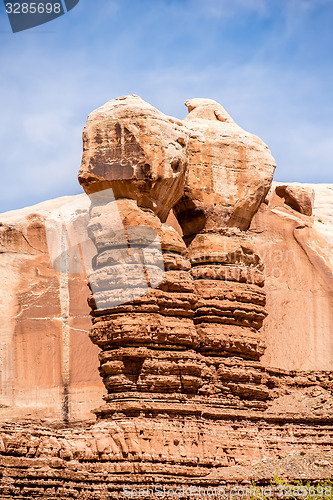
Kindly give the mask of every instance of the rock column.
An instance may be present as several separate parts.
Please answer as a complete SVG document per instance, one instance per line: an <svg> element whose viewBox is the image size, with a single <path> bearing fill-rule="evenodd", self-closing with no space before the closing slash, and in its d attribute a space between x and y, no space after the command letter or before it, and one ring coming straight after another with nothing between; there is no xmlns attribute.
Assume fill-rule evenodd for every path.
<svg viewBox="0 0 333 500"><path fill-rule="evenodd" d="M268 392L262 383L258 361L263 353L265 345L260 330L266 316L263 265L256 251L247 238L246 233L253 217L266 195L270 185L274 169L274 161L268 149L260 139L242 130L217 102L201 99L194 99L186 102L189 112L184 122L191 132L189 147L189 170L183 196L174 209L184 234L184 239L188 246L197 299L194 321L200 341L199 352L204 355L212 374L211 381L206 388L202 388L201 393L227 395L230 403L233 397L250 400L265 399Z"/></svg>
<svg viewBox="0 0 333 500"><path fill-rule="evenodd" d="M185 150L188 141L185 129L181 124L159 112L136 96L111 101L90 115L84 133L84 154L79 179L92 201L90 212L89 234L97 249L97 254L93 262L93 271L89 279L92 292L90 303L92 309L93 325L90 335L92 341L100 347L100 372L107 390L106 404L96 412L101 419L119 411L130 413L143 407L145 400L158 399L166 400L170 394L194 394L200 385L201 365L197 360L198 334L193 323L194 308L196 300L186 246L178 233L164 222L171 208L181 196L187 165ZM132 404L127 403L130 394Z"/></svg>

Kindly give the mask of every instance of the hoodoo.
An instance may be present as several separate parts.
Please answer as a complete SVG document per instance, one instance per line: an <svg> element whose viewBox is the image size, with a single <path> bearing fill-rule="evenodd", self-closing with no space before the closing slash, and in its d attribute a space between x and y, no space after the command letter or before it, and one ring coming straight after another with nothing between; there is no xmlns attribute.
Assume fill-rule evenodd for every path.
<svg viewBox="0 0 333 500"><path fill-rule="evenodd" d="M333 415L333 374L328 369L332 355L330 314L320 318L308 312L310 328L303 330L316 347L303 359L305 370L296 370L295 362L302 358L292 341L301 337L291 311L302 325L306 323L297 310L298 288L311 281L314 287L308 290L332 312L332 268L329 223L321 236L315 225L312 188L272 184L275 162L267 146L257 137L241 129L219 103L208 99L191 99L185 102L189 112L184 121L169 117L135 95L113 99L89 115L83 134L83 157L78 179L86 194L56 203L51 211L47 204L18 216L5 214L0 225L1 265L7 276L15 276L17 289L7 296L15 325L11 338L6 329L2 345L6 370L2 382L7 391L1 409L11 417L0 433L1 475L0 498L54 498L99 499L171 497L176 490L178 498L189 499L200 490L212 498L221 498L236 486L242 485L240 499L251 484L267 485L276 473L287 479L316 481L333 477L332 433ZM57 338L58 372L54 364L49 380L60 379L50 396L43 385L43 397L62 408L63 420L45 415L36 390L36 404L22 399L22 385L31 383L23 378L9 386L11 360L33 358L26 346L31 344L33 325L38 325L38 342ZM296 257L293 261L279 259L278 267L285 271L282 300L273 256L276 251L289 253L289 246ZM104 401L95 406L97 362L93 378L90 373L97 357L96 345L99 351L99 371L105 388ZM82 282L86 280L89 286L90 330L88 339L86 301ZM93 421L86 418L87 399L82 385L89 383ZM276 347L285 332L284 324L292 331L280 350ZM36 386L43 383L40 365L35 362ZM46 314L42 296L51 297L52 309ZM41 296L31 293L37 279ZM325 365L320 365L320 353L325 352ZM327 222L331 212L326 198ZM13 257L20 254L21 268ZM54 352L48 343L43 352ZM282 360L281 349L290 350ZM23 286L17 268L26 279ZM45 334L40 325L49 325ZM300 265L305 272L297 276ZM325 331L316 335L322 325Z"/></svg>

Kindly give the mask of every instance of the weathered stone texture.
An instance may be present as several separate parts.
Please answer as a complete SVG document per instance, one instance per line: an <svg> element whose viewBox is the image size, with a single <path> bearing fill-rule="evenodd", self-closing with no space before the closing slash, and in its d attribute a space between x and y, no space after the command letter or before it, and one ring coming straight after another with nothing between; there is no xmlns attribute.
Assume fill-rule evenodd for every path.
<svg viewBox="0 0 333 500"><path fill-rule="evenodd" d="M90 114L83 133L83 140L84 150L82 163L79 175L79 181L88 193L98 192L112 187L116 198L137 199L140 206L153 209L164 222L170 210L182 195L187 162L184 152L188 141L188 136L186 130L181 121L165 115L139 97L134 95L117 98L110 101Z"/></svg>
<svg viewBox="0 0 333 500"><path fill-rule="evenodd" d="M224 121L223 108L213 101L199 100L188 101L189 117L177 125L177 132L183 134L181 140L174 133L175 120L164 116L136 97L131 96L112 101L90 115L84 134L85 146L79 180L88 194L100 192L99 196L93 198L90 213L89 233L98 251L90 279L93 296L90 301L94 318L91 338L102 350L100 371L108 391L107 404L112 405L112 393L131 392L198 394L206 392L205 386L214 385L214 371L206 355L223 356L237 355L242 358L258 360L265 347L259 332L266 314L265 306L263 264L244 232L269 189L275 166L267 147L258 139L236 126L229 116ZM144 292L144 284L137 275L141 264L133 255L120 264L116 260L130 250L133 227L138 227L132 244L141 249L147 244L143 229L156 231L163 255L174 260L181 257L180 267L167 268L161 284ZM131 163L131 174L114 164L114 153L122 142L119 130L131 127L132 142L144 144L144 159L153 175L137 178L142 160L132 148L119 150L120 165ZM265 390L254 387L261 382L258 375L257 381L230 393L241 399L264 399ZM187 247L175 230L162 224L173 206L182 229ZM171 160L159 155L173 146L179 152L177 173L172 173L168 166ZM118 215L126 232L114 230L114 220ZM156 275L149 262L145 260L147 275ZM96 157L103 157L103 168L96 169ZM169 188L168 197L161 197L166 181ZM116 199L110 202L106 197L109 188ZM165 166L155 176L156 162ZM198 214L202 214L201 227L197 227ZM97 412L107 417L107 408ZM141 196L149 192L149 203ZM158 141L160 133L166 143ZM163 199L163 214L159 207ZM159 128L155 134L156 120Z"/></svg>
<svg viewBox="0 0 333 500"><path fill-rule="evenodd" d="M86 301L88 294L87 286L81 275L60 273L52 268L46 239L45 222L52 212L67 204L73 198L65 197L32 207L0 215L0 268L1 278L0 307L1 363L0 370L1 392L0 419L22 418L81 419L91 418L91 405L96 404L103 392L97 373L96 350L91 344L87 334L90 324L88 307Z"/></svg>
<svg viewBox="0 0 333 500"><path fill-rule="evenodd" d="M319 185L291 186L296 196L305 192L316 193L313 208L313 216L306 216L296 206L292 207L282 198L277 195L280 185L274 182L271 192L255 217L251 226L250 234L265 264L267 303L268 316L263 327L267 348L262 360L266 366L274 366L286 369L330 370L333 362L333 356L331 339L333 334L333 304L332 299L333 265L332 209L333 203L332 186Z"/></svg>
<svg viewBox="0 0 333 500"><path fill-rule="evenodd" d="M235 485L267 484L277 470L286 478L312 481L332 477L333 376L331 371L332 245L330 230L319 230L332 218L325 188L325 221L319 217L317 202L310 187L271 184L275 163L265 143L241 129L218 103L205 99L192 99L186 102L190 114L182 121L168 117L134 95L113 100L90 114L83 134L84 150L79 179L89 198L89 210L85 202L68 217L68 226L49 251L54 270L48 262L45 238L45 213L25 214L22 224L5 216L0 235L7 282L12 279L17 289L9 294L14 321L4 323L16 335L6 337L7 367L11 364L12 343L19 339L29 361L35 355L37 366L47 360L52 369L53 383L35 367L33 379L20 372L20 383L32 389L41 379L46 391L34 393L41 399L51 387L61 387L63 417L68 426L36 422L36 412L29 423L4 424L0 436L0 498L124 498L124 487L153 489L155 485L225 487L226 493ZM81 268L86 272L91 293L88 299L92 320L90 339L99 349L99 371L105 387L104 404L95 410L97 423L77 422L86 416L72 405L76 377L92 381L91 362L96 352L84 331L80 342L78 330L87 328L82 277L67 274ZM57 347L43 346L47 329L46 339L56 339ZM10 267L10 252L20 253L12 262ZM15 412L7 399L8 414ZM321 319L315 316L321 303ZM191 498L191 494L184 492L180 498ZM65 264L65 273L56 270ZM76 373L71 366L80 366Z"/></svg>

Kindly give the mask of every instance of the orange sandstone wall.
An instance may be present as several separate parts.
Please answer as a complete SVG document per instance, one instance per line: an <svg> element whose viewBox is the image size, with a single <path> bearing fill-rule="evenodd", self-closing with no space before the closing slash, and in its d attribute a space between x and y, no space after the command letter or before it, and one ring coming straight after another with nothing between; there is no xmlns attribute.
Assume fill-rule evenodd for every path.
<svg viewBox="0 0 333 500"><path fill-rule="evenodd" d="M295 188L306 187L314 190L315 197L313 215L307 216L292 208L274 193L278 184L274 183L266 204L262 205L251 226L252 238L266 266L266 284L268 316L265 321L264 328L267 348L262 360L265 366L275 367L291 370L331 370L333 362L333 232L333 185L296 185Z"/></svg>
<svg viewBox="0 0 333 500"><path fill-rule="evenodd" d="M0 380L1 387L0 418L4 419L22 417L60 419L81 419L94 418L90 412L100 401L103 391L98 372L98 349L93 346L88 336L90 321L88 306L86 301L88 290L82 275L62 275L51 267L45 233L45 220L50 212L70 199L66 197L40 204L34 207L7 213L0 216L0 271L1 275L0 292L0 353L1 357Z"/></svg>

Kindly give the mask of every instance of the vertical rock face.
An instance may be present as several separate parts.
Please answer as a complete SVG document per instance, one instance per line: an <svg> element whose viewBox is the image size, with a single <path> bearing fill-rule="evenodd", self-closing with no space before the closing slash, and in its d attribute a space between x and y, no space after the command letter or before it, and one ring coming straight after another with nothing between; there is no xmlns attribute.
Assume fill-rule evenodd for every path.
<svg viewBox="0 0 333 500"><path fill-rule="evenodd" d="M91 419L91 407L96 406L103 393L103 387L98 376L97 348L91 344L87 332L91 324L87 302L88 290L83 277L70 268L67 273L58 272L51 264L47 236L47 222L52 214L61 212L66 205L79 205L85 194L44 202L35 206L7 213L0 216L0 354L0 382L1 386L0 421L13 421L18 418L43 419ZM55 231L50 238L56 248L59 232Z"/></svg>
<svg viewBox="0 0 333 500"><path fill-rule="evenodd" d="M332 186L322 185L301 185L294 183L289 185L273 183L272 189L252 222L249 233L253 242L259 250L265 264L268 317L264 324L264 333L267 340L267 347L262 361L265 366L303 370L330 370L332 366L333 304L332 300L333 282L333 253L332 224L330 220L332 212Z"/></svg>
<svg viewBox="0 0 333 500"><path fill-rule="evenodd" d="M123 401L129 391L139 401L171 396L192 395L200 405L205 403L207 397L229 398L229 403L251 399L261 401L266 398L267 389L262 386L263 378L256 364L265 348L259 331L266 316L263 269L262 262L244 233L269 189L274 169L274 161L265 145L257 138L239 128L219 104L209 100L196 99L186 102L190 112L184 123L165 116L136 96L129 96L111 101L89 116L84 133L84 153L79 179L91 200L89 232L97 251L90 280L93 323L90 339L102 349L100 356L100 372L107 390L106 405L96 412L103 418L125 407ZM172 207L182 228L183 238L164 222ZM235 356L231 370L229 360ZM237 386L236 380L245 382Z"/></svg>

